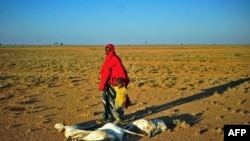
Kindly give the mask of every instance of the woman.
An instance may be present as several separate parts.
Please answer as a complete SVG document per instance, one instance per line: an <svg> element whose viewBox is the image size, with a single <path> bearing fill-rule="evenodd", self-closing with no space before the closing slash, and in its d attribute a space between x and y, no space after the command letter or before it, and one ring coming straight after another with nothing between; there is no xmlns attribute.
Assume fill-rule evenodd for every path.
<svg viewBox="0 0 250 141"><path fill-rule="evenodd" d="M114 121L114 116L112 113L112 108L113 110L115 101L116 93L112 86L117 86L116 81L117 78L123 78L126 89L129 83L129 80L126 69L124 67L120 58L116 55L115 50L115 48L113 44L107 44L105 47L106 58L101 68L100 75L100 79L99 90L103 91L103 101L104 111L103 116L101 121L96 121L99 122L109 122ZM124 114L123 108L122 110L118 111L119 115L121 118L121 120Z"/></svg>

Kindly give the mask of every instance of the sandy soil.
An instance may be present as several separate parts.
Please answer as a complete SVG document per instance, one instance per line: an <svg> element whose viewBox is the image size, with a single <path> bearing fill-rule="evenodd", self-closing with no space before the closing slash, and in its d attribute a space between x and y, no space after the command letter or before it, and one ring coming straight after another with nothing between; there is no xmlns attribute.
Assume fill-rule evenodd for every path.
<svg viewBox="0 0 250 141"><path fill-rule="evenodd" d="M148 47L138 46L131 46L127 47L117 46L116 49L117 54L122 58L124 64L128 71L131 81L128 88L128 92L133 104L125 111L126 117L125 124L139 118L144 118L148 119L159 118L164 120L169 128L169 130L156 135L150 139L147 137L130 136L129 140L134 140L147 141L152 140L163 141L192 141L196 140L203 141L223 141L223 126L226 124L250 124L250 50L250 46L152 46ZM60 122L68 124L80 124L84 126L94 124L96 119L100 119L102 115L103 109L101 99L102 94L98 91L99 75L99 70L104 58L104 52L103 47L93 46L89 47L14 47L8 48L4 47L0 48L0 129L1 141L42 141L46 140L51 141L63 141L65 138L63 134L54 129L54 124ZM173 124L173 120L184 120L186 124L178 125Z"/></svg>

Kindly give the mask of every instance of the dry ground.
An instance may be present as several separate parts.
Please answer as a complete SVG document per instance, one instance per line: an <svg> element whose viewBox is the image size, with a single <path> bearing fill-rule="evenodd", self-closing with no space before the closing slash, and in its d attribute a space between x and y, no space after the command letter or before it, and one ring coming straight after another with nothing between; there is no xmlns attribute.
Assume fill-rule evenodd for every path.
<svg viewBox="0 0 250 141"><path fill-rule="evenodd" d="M134 140L147 141L151 140L174 141L209 141L223 141L223 124L250 124L250 50L250 46L142 46L116 46L116 53L122 58L124 64L128 71L131 81L128 88L129 95L132 101L132 105L125 111L127 123L139 118L162 118L167 124L170 129L151 138L131 136L129 140ZM104 58L104 52L103 47L93 46L88 47L0 47L0 129L1 141L42 141L46 140L51 141L62 141L65 139L63 134L54 129L54 124L58 122L63 122L67 124L80 124L86 126L93 123L102 116L103 109L101 101L103 95L98 91L99 75L99 70ZM173 125L173 121L178 119L183 120L187 123L181 126Z"/></svg>

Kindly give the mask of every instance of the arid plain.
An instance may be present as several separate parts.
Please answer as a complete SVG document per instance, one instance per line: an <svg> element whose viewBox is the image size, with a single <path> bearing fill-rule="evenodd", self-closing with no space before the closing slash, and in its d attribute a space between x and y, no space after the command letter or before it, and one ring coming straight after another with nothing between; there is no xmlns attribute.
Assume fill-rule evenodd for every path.
<svg viewBox="0 0 250 141"><path fill-rule="evenodd" d="M234 45L226 46L218 45L210 46L206 45L194 46L116 46L116 52L121 58L128 72L131 82L128 87L128 93L132 102L131 106L125 110L125 124L140 118L152 119L157 118L163 119L166 123L169 129L150 138L144 137L130 136L127 140L134 140L147 141L151 140L164 141L223 141L223 126L226 124L250 124L250 46L240 46ZM55 123L62 122L69 125L76 124L80 124L86 126L94 124L96 119L100 119L103 111L102 102L102 93L98 91L99 75L99 71L105 56L103 46L92 46L34 47L0 47L0 129L1 141L63 141L65 138L63 134L57 131L54 127ZM182 121L182 124L176 124L176 121Z"/></svg>

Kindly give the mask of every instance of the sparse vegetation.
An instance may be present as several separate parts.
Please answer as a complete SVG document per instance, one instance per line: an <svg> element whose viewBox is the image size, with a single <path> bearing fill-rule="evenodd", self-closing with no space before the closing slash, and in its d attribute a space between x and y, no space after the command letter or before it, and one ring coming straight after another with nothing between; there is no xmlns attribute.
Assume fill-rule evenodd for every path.
<svg viewBox="0 0 250 141"><path fill-rule="evenodd" d="M124 111L130 121L136 118L142 117L147 119L154 118L161 118L165 120L171 131L162 133L150 139L146 138L140 138L141 141L158 140L168 137L169 140L182 140L184 136L191 140L197 140L201 141L210 140L223 140L222 132L224 124L228 123L245 124L250 124L249 97L250 91L250 46L211 46L207 47L201 46L152 46L148 45L142 46L125 45L116 47L116 51L122 59L124 64L127 69L131 82L128 86L128 93L132 101L132 105ZM99 119L102 114L102 103L101 99L102 95L98 90L100 65L104 62L104 50L101 46L68 47L57 42L52 46L48 46L0 47L0 105L1 109L0 122L1 127L0 131L2 140L23 140L52 140L56 141L63 140L63 136L57 135L57 131L51 130L55 122L66 122L67 124L86 123L92 123L95 119ZM23 132L30 133L22 136Z"/></svg>

